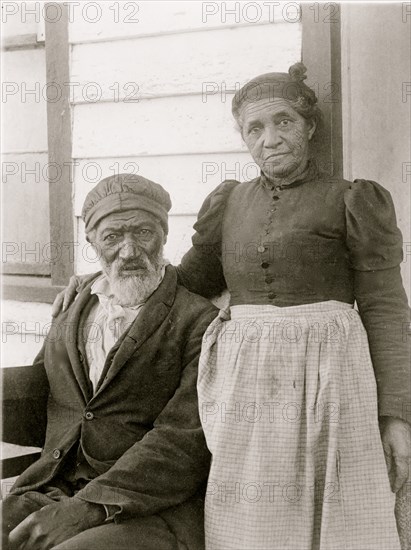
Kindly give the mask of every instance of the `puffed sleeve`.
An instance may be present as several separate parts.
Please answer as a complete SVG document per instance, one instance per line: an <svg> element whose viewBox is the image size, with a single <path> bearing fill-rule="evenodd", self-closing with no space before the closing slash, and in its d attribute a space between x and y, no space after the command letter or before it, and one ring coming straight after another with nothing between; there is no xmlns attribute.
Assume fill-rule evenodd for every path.
<svg viewBox="0 0 411 550"><path fill-rule="evenodd" d="M183 285L189 290L208 298L213 298L226 289L226 284L221 263L221 241L223 217L228 198L232 190L239 182L235 180L226 180L207 196L199 212L197 221L194 225L195 232L192 238L193 246L183 257L177 269L179 283Z"/></svg>
<svg viewBox="0 0 411 550"><path fill-rule="evenodd" d="M351 265L354 271L354 292L360 315L367 332L371 354L377 382L379 410L380 416L395 416L411 422L411 355L409 331L410 311L401 278L400 265L403 257L401 233L397 226L394 206L389 192L375 182L364 180L355 180L345 194L347 242Z"/></svg>

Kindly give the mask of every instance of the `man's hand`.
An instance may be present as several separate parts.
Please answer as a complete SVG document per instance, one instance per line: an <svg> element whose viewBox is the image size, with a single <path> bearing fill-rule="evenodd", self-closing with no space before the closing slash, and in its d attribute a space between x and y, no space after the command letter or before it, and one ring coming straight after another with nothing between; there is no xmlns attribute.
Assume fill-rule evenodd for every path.
<svg viewBox="0 0 411 550"><path fill-rule="evenodd" d="M81 276L71 275L68 286L57 295L53 303L52 308L52 316L57 317L61 311L65 311L70 305L73 301L76 296L78 286L84 282L92 279L96 275L94 274L90 275L85 275Z"/></svg>
<svg viewBox="0 0 411 550"><path fill-rule="evenodd" d="M58 502L48 505L30 515L11 531L9 538L11 548L21 550L47 550L68 539L88 529L103 524L106 517L104 506L87 502L75 497L66 501Z"/></svg>
<svg viewBox="0 0 411 550"><path fill-rule="evenodd" d="M382 417L380 420L380 426L382 442L392 491L397 493L407 480L409 475L409 465L411 457L411 427L409 423L399 418L389 417Z"/></svg>

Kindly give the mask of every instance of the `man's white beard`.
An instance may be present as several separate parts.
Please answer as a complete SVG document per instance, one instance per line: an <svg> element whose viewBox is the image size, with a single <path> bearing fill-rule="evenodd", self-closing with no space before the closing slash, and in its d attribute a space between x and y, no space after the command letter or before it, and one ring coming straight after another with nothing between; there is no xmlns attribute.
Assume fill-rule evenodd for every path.
<svg viewBox="0 0 411 550"><path fill-rule="evenodd" d="M103 257L100 258L103 270L109 281L111 290L118 304L124 307L130 307L145 302L150 295L155 291L159 284L161 277L163 267L165 263L163 256L163 245L156 256L149 256L143 253L137 260L129 261L125 264L124 262L116 260L111 264L105 261ZM144 264L145 268L137 275L124 275L122 272L128 264Z"/></svg>

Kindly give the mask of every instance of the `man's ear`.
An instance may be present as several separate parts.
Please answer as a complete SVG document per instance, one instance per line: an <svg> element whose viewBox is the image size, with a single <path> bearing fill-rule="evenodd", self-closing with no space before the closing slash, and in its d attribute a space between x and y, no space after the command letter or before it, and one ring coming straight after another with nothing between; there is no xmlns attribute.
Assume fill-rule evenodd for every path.
<svg viewBox="0 0 411 550"><path fill-rule="evenodd" d="M317 124L315 120L313 119L312 119L308 121L308 140L311 140L314 134L317 127Z"/></svg>
<svg viewBox="0 0 411 550"><path fill-rule="evenodd" d="M96 234L96 230L95 229L91 229L86 235L85 234L87 242L94 246Z"/></svg>

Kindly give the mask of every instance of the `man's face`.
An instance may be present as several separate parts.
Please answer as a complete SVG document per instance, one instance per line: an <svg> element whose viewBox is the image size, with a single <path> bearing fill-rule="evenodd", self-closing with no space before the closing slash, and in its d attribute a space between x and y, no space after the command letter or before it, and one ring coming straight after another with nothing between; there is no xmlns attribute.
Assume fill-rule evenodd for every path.
<svg viewBox="0 0 411 550"><path fill-rule="evenodd" d="M145 300L153 291L158 283L160 274L164 263L163 256L163 247L166 240L163 228L160 223L151 213L141 210L133 210L133 211L114 213L107 216L101 220L96 229L93 243L101 255L100 260L104 271L109 279L112 291L121 305L133 305Z"/></svg>
<svg viewBox="0 0 411 550"><path fill-rule="evenodd" d="M254 160L268 178L287 178L304 169L307 162L309 153L308 148L309 142L315 130L315 125L310 123L292 108L288 101L280 98L272 99L268 98L245 104L240 111L240 115L242 130L242 136Z"/></svg>

